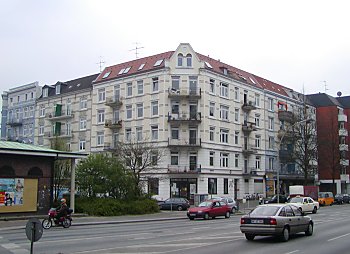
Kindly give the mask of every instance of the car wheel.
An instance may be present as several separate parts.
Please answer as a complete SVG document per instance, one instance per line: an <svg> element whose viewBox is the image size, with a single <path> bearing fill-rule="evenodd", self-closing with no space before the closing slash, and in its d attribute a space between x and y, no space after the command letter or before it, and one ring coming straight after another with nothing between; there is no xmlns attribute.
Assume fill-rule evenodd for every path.
<svg viewBox="0 0 350 254"><path fill-rule="evenodd" d="M250 241L254 240L255 236L256 235L245 233L245 235L246 239Z"/></svg>
<svg viewBox="0 0 350 254"><path fill-rule="evenodd" d="M177 209L178 211L182 211L183 209L183 207L182 206L178 206Z"/></svg>
<svg viewBox="0 0 350 254"><path fill-rule="evenodd" d="M205 220L209 220L209 218L210 218L208 213L205 213L204 218Z"/></svg>
<svg viewBox="0 0 350 254"><path fill-rule="evenodd" d="M306 231L305 232L306 237L307 236L311 236L313 233L313 224L310 222Z"/></svg>
<svg viewBox="0 0 350 254"><path fill-rule="evenodd" d="M281 239L283 242L287 242L289 239L289 229L286 227L285 226L282 232Z"/></svg>
<svg viewBox="0 0 350 254"><path fill-rule="evenodd" d="M233 207L231 210L231 212L233 215L236 211L237 210Z"/></svg>
<svg viewBox="0 0 350 254"><path fill-rule="evenodd" d="M314 214L318 213L317 212L317 207L315 206L312 212Z"/></svg>
<svg viewBox="0 0 350 254"><path fill-rule="evenodd" d="M194 220L194 217L189 217L190 220Z"/></svg>
<svg viewBox="0 0 350 254"><path fill-rule="evenodd" d="M225 218L230 218L230 212L228 210L225 215Z"/></svg>

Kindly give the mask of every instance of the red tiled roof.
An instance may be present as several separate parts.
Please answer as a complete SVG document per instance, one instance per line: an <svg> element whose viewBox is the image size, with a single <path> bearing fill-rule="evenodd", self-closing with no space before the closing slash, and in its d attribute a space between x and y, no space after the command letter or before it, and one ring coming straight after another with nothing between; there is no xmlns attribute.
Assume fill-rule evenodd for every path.
<svg viewBox="0 0 350 254"><path fill-rule="evenodd" d="M285 87L282 86L278 84L260 77L254 75L256 79L263 88L267 90L272 91L279 94L286 96L288 96L288 95L285 90Z"/></svg>

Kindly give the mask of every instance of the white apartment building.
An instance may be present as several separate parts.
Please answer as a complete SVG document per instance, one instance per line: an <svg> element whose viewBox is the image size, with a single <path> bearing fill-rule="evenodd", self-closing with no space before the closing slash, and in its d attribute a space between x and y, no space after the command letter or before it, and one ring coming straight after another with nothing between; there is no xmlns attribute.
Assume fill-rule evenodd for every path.
<svg viewBox="0 0 350 254"><path fill-rule="evenodd" d="M165 198L172 196L186 197L193 202L194 194L208 194L230 196L240 199L249 194L258 193L262 195L275 193L275 181L271 176L285 167L279 160L279 130L288 123L293 113L297 111L303 96L290 89L195 52L189 44L181 43L176 50L107 67L93 83L90 145L86 147L86 151L99 152L115 147L116 142L126 142L133 140L152 142L166 152L156 169L144 176L148 183L148 191ZM298 174L298 169L295 165L285 170L291 174L285 180L291 180L290 176Z"/></svg>

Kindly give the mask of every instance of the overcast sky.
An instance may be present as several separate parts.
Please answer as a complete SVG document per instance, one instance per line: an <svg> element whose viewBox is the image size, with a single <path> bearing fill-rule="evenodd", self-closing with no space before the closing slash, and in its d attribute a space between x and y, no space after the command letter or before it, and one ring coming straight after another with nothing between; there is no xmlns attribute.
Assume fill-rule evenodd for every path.
<svg viewBox="0 0 350 254"><path fill-rule="evenodd" d="M293 89L299 92L311 93L326 92L334 97L339 90L344 95L350 95L350 18L348 1L304 1L233 0L229 1L137 0L118 1L106 0L63 0L57 1L37 0L0 0L0 93L11 88L36 81L41 85L70 80L99 72L100 56L107 66L135 59L135 43L139 42L139 58L176 49L180 42L190 43L195 51Z"/></svg>

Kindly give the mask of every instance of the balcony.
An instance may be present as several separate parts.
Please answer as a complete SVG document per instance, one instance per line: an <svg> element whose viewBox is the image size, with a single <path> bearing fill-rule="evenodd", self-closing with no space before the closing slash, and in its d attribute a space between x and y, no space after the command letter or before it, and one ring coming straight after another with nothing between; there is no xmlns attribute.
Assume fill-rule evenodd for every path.
<svg viewBox="0 0 350 254"><path fill-rule="evenodd" d="M74 115L70 110L69 112L65 112L55 113L54 114L50 113L46 114L46 115L48 119L48 120L53 121L59 121L72 118L74 117Z"/></svg>
<svg viewBox="0 0 350 254"><path fill-rule="evenodd" d="M349 160L347 159L341 159L340 161L340 165L343 166L349 166Z"/></svg>
<svg viewBox="0 0 350 254"><path fill-rule="evenodd" d="M340 180L343 182L349 183L350 182L349 175L350 174L340 174Z"/></svg>
<svg viewBox="0 0 350 254"><path fill-rule="evenodd" d="M22 126L23 122L23 119L21 118L12 118L14 119L10 119L7 121L7 125L14 126L12 127L18 126Z"/></svg>
<svg viewBox="0 0 350 254"><path fill-rule="evenodd" d="M72 138L73 136L72 132L62 131L58 132L54 132L56 133L50 132L45 132L44 135L45 137L50 139L61 138Z"/></svg>
<svg viewBox="0 0 350 254"><path fill-rule="evenodd" d="M294 116L293 112L284 110L279 110L278 113L278 117L280 121L293 122L294 118Z"/></svg>
<svg viewBox="0 0 350 254"><path fill-rule="evenodd" d="M122 120L115 121L113 120L114 121L110 120L106 120L105 123L105 128L109 128L113 130L115 129L119 129L122 128Z"/></svg>
<svg viewBox="0 0 350 254"><path fill-rule="evenodd" d="M201 165L199 164L188 164L184 165L168 165L168 173L175 174L197 174L201 172Z"/></svg>
<svg viewBox="0 0 350 254"><path fill-rule="evenodd" d="M346 144L339 144L339 150L342 151L348 151L348 145Z"/></svg>
<svg viewBox="0 0 350 254"><path fill-rule="evenodd" d="M256 131L257 129L255 123L254 123L247 122L243 123L242 127L242 131L246 133L251 133L249 132Z"/></svg>
<svg viewBox="0 0 350 254"><path fill-rule="evenodd" d="M106 100L105 105L108 106L112 107L113 108L117 108L123 105L123 101L122 103L123 97L111 96L113 97L107 97Z"/></svg>
<svg viewBox="0 0 350 254"><path fill-rule="evenodd" d="M254 167L250 167L252 168L246 167L248 168L243 168L242 175L245 178L250 178L252 176L256 176L257 174L257 169Z"/></svg>
<svg viewBox="0 0 350 254"><path fill-rule="evenodd" d="M177 98L182 99L180 98L189 99L200 99L201 97L201 90L200 88L194 89L179 89L169 88L168 91L168 97L171 98Z"/></svg>
<svg viewBox="0 0 350 254"><path fill-rule="evenodd" d="M280 129L278 132L278 135L277 135L280 140L281 140L283 136L283 140L287 140L294 139L292 138L296 135L293 132L293 131L288 130L288 131Z"/></svg>
<svg viewBox="0 0 350 254"><path fill-rule="evenodd" d="M343 114L339 114L341 115L338 115L338 122L347 122L347 115Z"/></svg>
<svg viewBox="0 0 350 254"><path fill-rule="evenodd" d="M249 102L244 102L244 104L242 106L242 110L244 111L248 111L255 110L257 108L253 103L252 101L247 101Z"/></svg>
<svg viewBox="0 0 350 254"><path fill-rule="evenodd" d="M189 148L200 148L201 146L201 140L200 138L196 138L180 139L172 139L168 138L168 147Z"/></svg>
<svg viewBox="0 0 350 254"><path fill-rule="evenodd" d="M346 136L347 138L348 134L348 130L346 129L339 129L339 136Z"/></svg>
<svg viewBox="0 0 350 254"><path fill-rule="evenodd" d="M168 122L171 123L186 123L197 124L201 123L201 114L200 112L196 112L192 113L182 112L183 113L178 113L176 114L172 113L168 113Z"/></svg>
<svg viewBox="0 0 350 254"><path fill-rule="evenodd" d="M257 153L257 148L252 146L246 145L244 145L242 152L244 156L249 156L249 155Z"/></svg>

